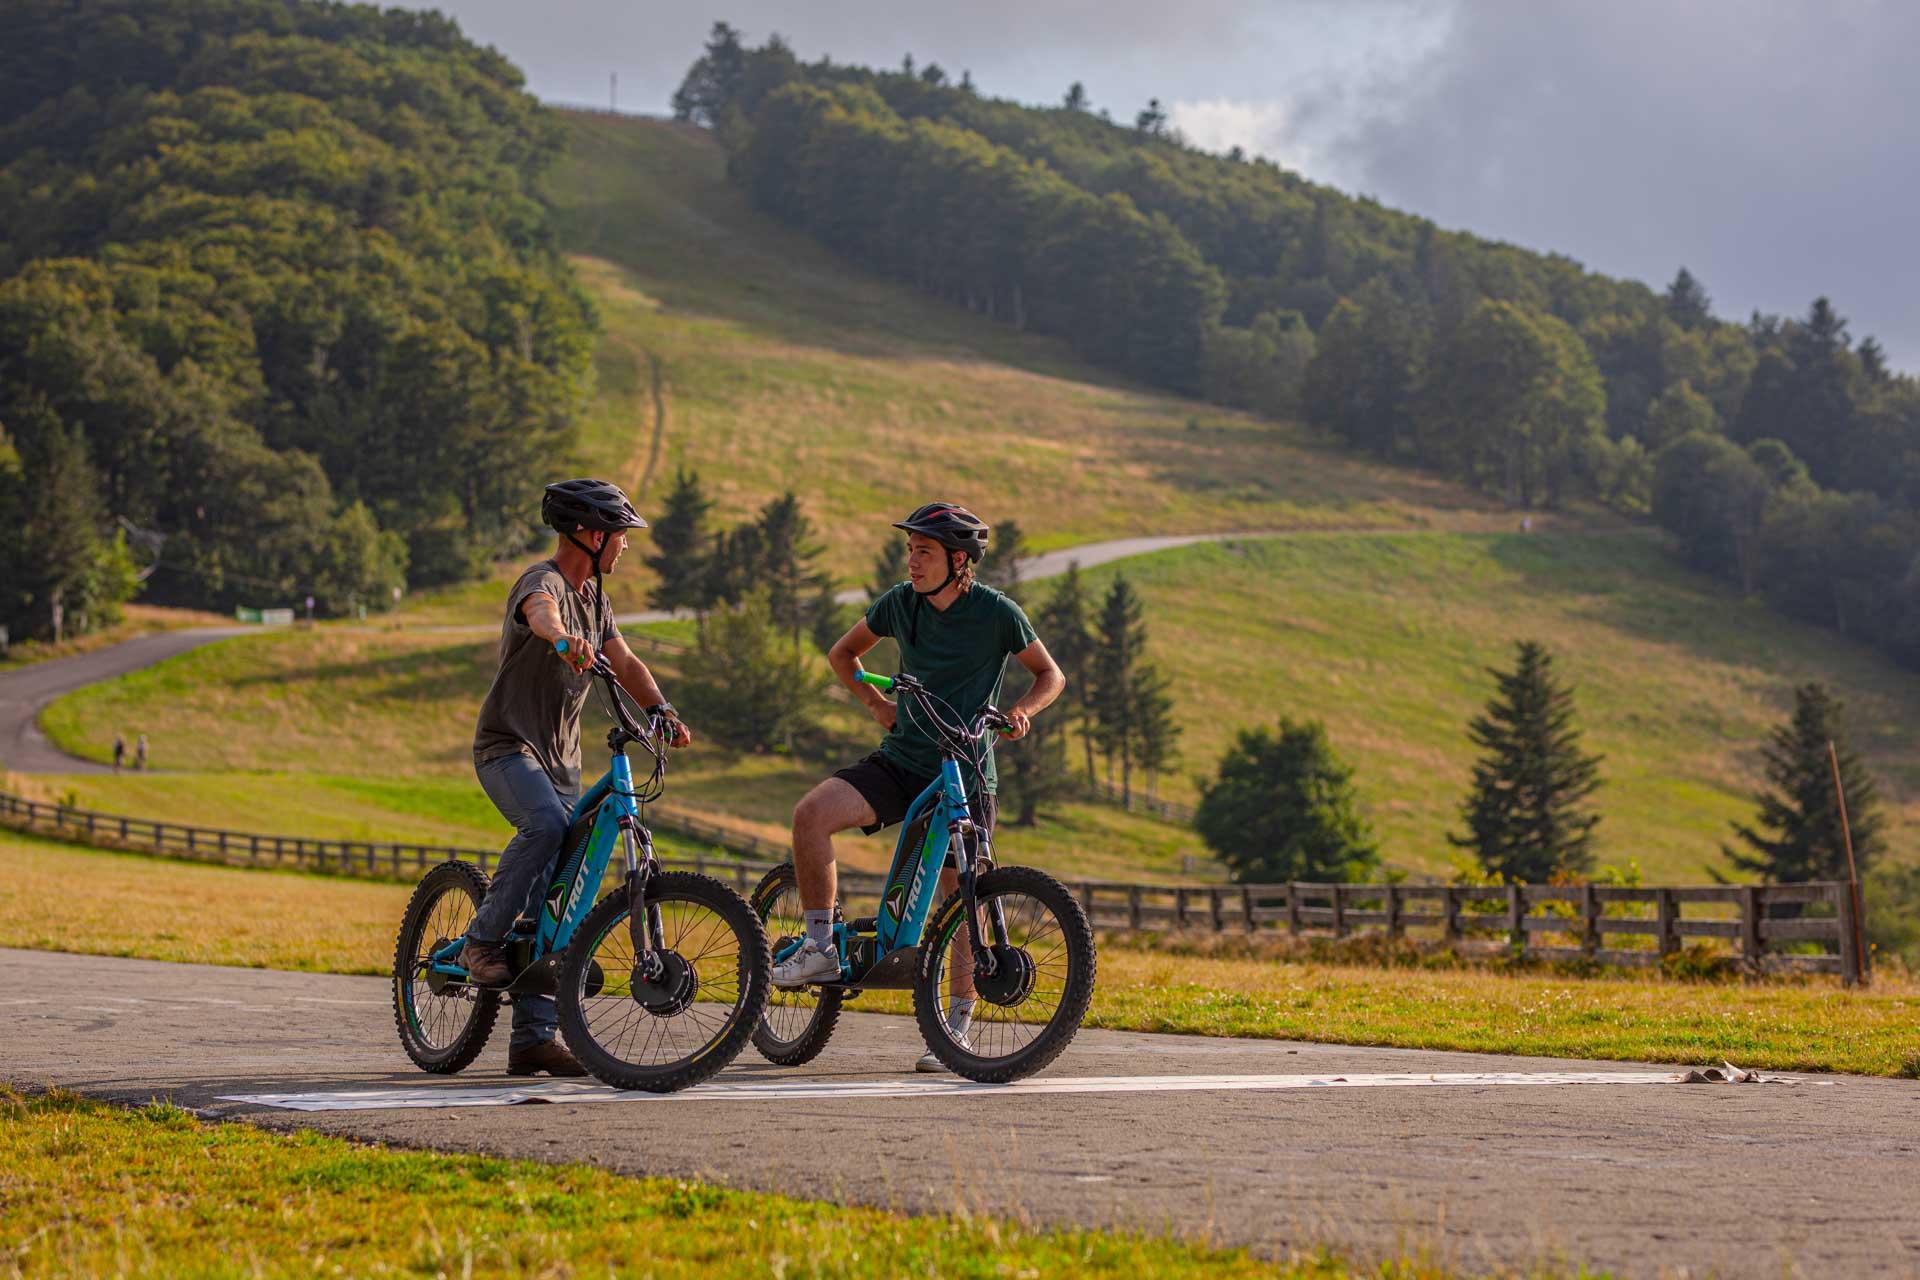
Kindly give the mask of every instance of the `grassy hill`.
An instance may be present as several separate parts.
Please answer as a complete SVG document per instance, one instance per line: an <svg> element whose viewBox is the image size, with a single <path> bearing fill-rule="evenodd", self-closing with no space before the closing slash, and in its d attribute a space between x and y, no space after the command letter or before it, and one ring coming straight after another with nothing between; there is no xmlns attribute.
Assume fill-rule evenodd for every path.
<svg viewBox="0 0 1920 1280"><path fill-rule="evenodd" d="M1145 391L1075 363L1063 349L871 279L744 207L705 134L668 123L572 115L573 152L554 178L564 227L605 324L581 467L616 475L647 497L677 465L699 467L730 521L791 485L819 524L833 569L861 581L891 517L932 493L970 502L993 519L1018 518L1041 548L1130 533L1269 530L1283 536L1168 552L1097 571L1096 584L1123 570L1143 589L1157 654L1173 678L1184 733L1182 766L1160 789L1185 799L1236 729L1287 714L1322 717L1350 761L1394 866L1441 872L1471 756L1462 731L1517 637L1546 640L1575 684L1592 747L1606 754L1602 856L1638 859L1651 878L1698 881L1758 780L1757 745L1798 681L1819 677L1840 687L1891 802L1895 850L1909 856L1920 832L1919 690L1890 664L1824 633L1790 624L1674 567L1652 534L1592 512L1535 518L1531 535L1485 497L1333 451L1308 431ZM342 834L497 840L501 827L470 778L464 751L492 648L482 636L439 632L437 623L490 623L501 591L493 582L417 600L382 630L331 627L222 645L57 704L47 725L62 741L99 755L116 726L146 728L162 765L192 769L192 778L53 780L87 801L241 825L260 812ZM1176 874L1191 833L1103 806L1076 803L1016 840L1020 857L1084 874ZM705 751L681 757L674 801L777 835L794 800L830 763ZM617 580L624 604L639 604L647 583L632 557ZM851 715L834 723L848 753L872 734ZM886 857L880 842L859 843L852 860L869 865Z"/></svg>

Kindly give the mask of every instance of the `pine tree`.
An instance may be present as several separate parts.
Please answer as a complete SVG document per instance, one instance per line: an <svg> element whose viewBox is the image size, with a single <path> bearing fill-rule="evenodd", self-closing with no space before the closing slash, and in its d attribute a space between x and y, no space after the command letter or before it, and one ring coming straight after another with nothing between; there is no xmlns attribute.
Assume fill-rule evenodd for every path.
<svg viewBox="0 0 1920 1280"><path fill-rule="evenodd" d="M1195 820L1196 831L1240 882L1267 883L1296 880L1344 882L1365 879L1378 863L1377 847L1371 828L1359 811L1350 768L1337 759L1321 723L1281 718L1277 735L1264 728L1241 731L1221 760L1216 777L1202 784L1202 798Z"/></svg>
<svg viewBox="0 0 1920 1280"><path fill-rule="evenodd" d="M1463 813L1468 835L1447 837L1455 846L1474 850L1484 869L1516 882L1541 883L1557 872L1583 872L1591 866L1593 831L1600 819L1584 806L1599 786L1598 766L1602 757L1583 755L1574 721L1573 691L1555 680L1550 653L1536 641L1519 641L1516 667L1511 673L1488 669L1498 682L1498 693L1469 725L1469 737L1482 752Z"/></svg>
<svg viewBox="0 0 1920 1280"><path fill-rule="evenodd" d="M1758 794L1758 830L1743 823L1731 824L1745 849L1722 846L1735 867L1776 883L1847 879L1847 866L1827 744L1832 740L1838 755L1857 869L1862 875L1885 849L1884 815L1879 809L1876 783L1846 740L1843 705L1824 684L1813 682L1796 688L1792 718L1772 731L1763 752L1768 789Z"/></svg>
<svg viewBox="0 0 1920 1280"><path fill-rule="evenodd" d="M644 559L654 572L657 580L648 601L654 608L702 610L710 605L704 585L708 577L711 535L707 528L707 517L714 504L705 496L697 473L681 468L664 500L664 510L649 528L655 552Z"/></svg>
<svg viewBox="0 0 1920 1280"><path fill-rule="evenodd" d="M822 598L831 605L832 581L817 565L825 550L816 540L812 521L804 514L796 495L790 490L762 507L757 523L758 558L751 568L760 581L744 583L747 588L765 587L775 623L790 633L797 644L801 634L814 620Z"/></svg>
<svg viewBox="0 0 1920 1280"><path fill-rule="evenodd" d="M873 577L866 589L870 600L876 599L907 577L906 560L906 544L904 538L894 537L886 540L873 563Z"/></svg>
<svg viewBox="0 0 1920 1280"><path fill-rule="evenodd" d="M1682 329L1705 328L1711 321L1711 300L1705 288L1687 268L1682 265L1666 291L1664 299L1668 317Z"/></svg>
<svg viewBox="0 0 1920 1280"><path fill-rule="evenodd" d="M1170 700L1165 698L1165 683L1145 656L1146 632L1141 603L1124 576L1117 575L1104 600L1090 664L1089 697L1092 713L1094 737L1107 759L1110 781L1115 758L1119 759L1122 805L1130 808L1133 770L1155 761L1165 764L1175 731L1170 726Z"/></svg>
<svg viewBox="0 0 1920 1280"><path fill-rule="evenodd" d="M1013 592L1020 584L1020 562L1027 554L1023 531L1017 521L1008 519L993 528L990 549L979 565L978 576L981 581L1004 592Z"/></svg>
<svg viewBox="0 0 1920 1280"><path fill-rule="evenodd" d="M1034 618L1037 632L1066 679L1066 687L1054 709L1063 722L1070 720L1078 724L1085 754L1085 766L1088 783L1094 780L1094 737L1091 721L1091 664L1094 642L1087 623L1088 603L1076 560L1056 584L1047 601Z"/></svg>
<svg viewBox="0 0 1920 1280"><path fill-rule="evenodd" d="M1012 813L1012 825L1025 827L1035 825L1040 808L1057 800L1072 790L1066 751L1064 720L1060 718L1058 701L1049 712L1033 718L1029 734L1018 742L1000 742L995 749L1000 768L1002 809ZM1008 658L1003 676L1003 707L1012 705L1031 688L1032 677L1016 659Z"/></svg>
<svg viewBox="0 0 1920 1280"><path fill-rule="evenodd" d="M1156 793L1158 779L1178 757L1178 741L1182 728L1173 718L1173 701L1168 691L1170 682L1154 664L1141 665L1134 675L1132 697L1134 703L1137 738L1135 761L1147 776L1148 795L1151 799Z"/></svg>
<svg viewBox="0 0 1920 1280"><path fill-rule="evenodd" d="M1070 111L1085 111L1088 106L1088 98L1082 83L1077 81L1070 86L1063 99L1063 106Z"/></svg>

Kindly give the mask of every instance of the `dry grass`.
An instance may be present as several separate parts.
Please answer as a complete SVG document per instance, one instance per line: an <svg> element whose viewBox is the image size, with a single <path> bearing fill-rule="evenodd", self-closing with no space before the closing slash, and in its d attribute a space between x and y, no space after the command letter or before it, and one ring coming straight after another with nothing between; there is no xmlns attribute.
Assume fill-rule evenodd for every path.
<svg viewBox="0 0 1920 1280"><path fill-rule="evenodd" d="M1907 982L1884 982L1871 991L1847 991L1822 980L1729 984L1641 978L1571 978L1470 969L1442 971L1172 954L1110 946L1103 948L1091 1025L1120 1029L1591 1058L1694 1062L1728 1057L1745 1066L1901 1075L1920 1071L1920 989ZM333 878L205 866L90 851L0 832L0 945L311 971L385 974L408 888ZM857 1007L904 1013L905 993L869 992Z"/></svg>

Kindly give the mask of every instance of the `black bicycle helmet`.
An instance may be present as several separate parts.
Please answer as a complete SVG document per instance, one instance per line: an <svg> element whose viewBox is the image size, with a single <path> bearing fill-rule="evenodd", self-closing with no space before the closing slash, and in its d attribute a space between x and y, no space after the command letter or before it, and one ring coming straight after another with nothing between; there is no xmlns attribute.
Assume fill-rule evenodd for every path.
<svg viewBox="0 0 1920 1280"><path fill-rule="evenodd" d="M542 521L564 535L584 531L612 531L647 528L647 522L639 516L622 490L615 484L601 480L583 478L556 483L546 487L542 504Z"/></svg>
<svg viewBox="0 0 1920 1280"><path fill-rule="evenodd" d="M988 525L968 510L955 504L936 502L921 506L901 522L896 522L893 527L932 538L947 548L964 552L971 562L978 563L986 552L990 530Z"/></svg>

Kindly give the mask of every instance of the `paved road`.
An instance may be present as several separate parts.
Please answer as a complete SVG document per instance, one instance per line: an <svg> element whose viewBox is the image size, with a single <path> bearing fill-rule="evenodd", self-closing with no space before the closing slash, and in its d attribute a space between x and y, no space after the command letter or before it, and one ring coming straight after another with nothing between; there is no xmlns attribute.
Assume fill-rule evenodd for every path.
<svg viewBox="0 0 1920 1280"><path fill-rule="evenodd" d="M150 633L108 648L68 658L45 661L0 674L0 765L17 772L105 772L109 767L71 757L55 748L43 735L35 721L40 711L57 697L84 686L132 672L218 639L246 633L250 629L209 627ZM129 751L136 728L128 727Z"/></svg>
<svg viewBox="0 0 1920 1280"><path fill-rule="evenodd" d="M1754 1086L1623 1084L1163 1091L887 1097L860 1090L790 1102L683 1096L610 1103L302 1113L217 1100L242 1093L504 1085L504 1032L465 1076L443 1082L408 1067L395 1041L385 981L0 950L8 978L0 1076L21 1086L57 1085L132 1103L158 1096L280 1130L304 1127L410 1146L589 1162L621 1172L672 1175L913 1210L983 1209L1048 1223L1140 1225L1278 1252L1324 1242L1363 1254L1428 1244L1463 1271L1555 1257L1642 1277L1664 1274L1910 1276L1920 1264L1920 1082L1813 1076ZM1647 1072L1647 1066L1088 1031L1043 1078L1366 1072ZM734 1086L802 1080L824 1086L906 1081L920 1044L907 1019L849 1014L835 1042L810 1067L781 1071L748 1053L719 1079Z"/></svg>

